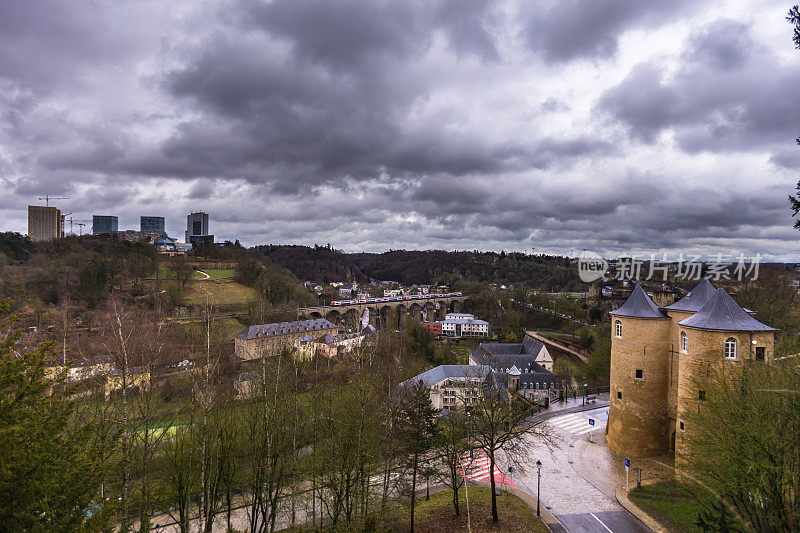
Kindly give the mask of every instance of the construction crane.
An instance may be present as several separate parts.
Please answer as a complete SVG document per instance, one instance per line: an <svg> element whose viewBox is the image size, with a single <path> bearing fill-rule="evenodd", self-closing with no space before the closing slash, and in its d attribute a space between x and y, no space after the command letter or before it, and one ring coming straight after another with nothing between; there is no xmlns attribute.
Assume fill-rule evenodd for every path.
<svg viewBox="0 0 800 533"><path fill-rule="evenodd" d="M68 197L52 197L48 195L44 196L46 197L38 197L39 200L45 199L46 201L46 206L49 207L49 202L52 198L52 200L71 199Z"/></svg>
<svg viewBox="0 0 800 533"><path fill-rule="evenodd" d="M80 219L74 219L74 218L70 216L70 218L66 219L70 224L70 234L74 234L73 227L73 223L77 224L82 227L83 226L87 223L91 222L90 220ZM66 215L70 215L73 213L69 213Z"/></svg>

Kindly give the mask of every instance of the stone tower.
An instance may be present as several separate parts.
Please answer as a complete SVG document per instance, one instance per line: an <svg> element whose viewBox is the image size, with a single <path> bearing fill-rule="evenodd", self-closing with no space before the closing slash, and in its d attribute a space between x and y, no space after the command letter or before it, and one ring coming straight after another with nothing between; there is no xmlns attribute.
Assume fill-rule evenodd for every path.
<svg viewBox="0 0 800 533"><path fill-rule="evenodd" d="M607 430L607 441L610 449L616 453L634 457L645 457L666 453L669 441L667 407L669 372L669 335L671 328L670 318L650 299L638 282L623 306L612 312L610 393L611 400Z"/></svg>
<svg viewBox="0 0 800 533"><path fill-rule="evenodd" d="M705 397L704 380L716 370L729 365L772 361L775 330L752 317L751 312L741 307L722 289L716 288L705 278L680 300L663 308L658 308L638 283L623 306L612 312L611 377L611 401L606 441L613 452L630 457L644 457L658 455L674 449L676 453L676 464L679 468L691 454L686 437L692 430L686 416L701 409Z"/></svg>
<svg viewBox="0 0 800 533"><path fill-rule="evenodd" d="M679 349L679 361L677 395L677 413L676 466L681 467L692 457L687 437L694 429L687 418L701 409L706 396L705 385L708 376L729 366L773 361L774 329L758 321L732 299L723 288L716 290L704 306L696 313L677 322Z"/></svg>
<svg viewBox="0 0 800 533"><path fill-rule="evenodd" d="M669 429L669 450L674 452L676 443L678 390L679 371L681 347L681 336L682 328L677 324L682 320L691 316L699 311L713 298L717 290L708 279L704 278L680 300L662 309L670 316L671 322L670 337L670 365L669 384L667 401L668 405Z"/></svg>

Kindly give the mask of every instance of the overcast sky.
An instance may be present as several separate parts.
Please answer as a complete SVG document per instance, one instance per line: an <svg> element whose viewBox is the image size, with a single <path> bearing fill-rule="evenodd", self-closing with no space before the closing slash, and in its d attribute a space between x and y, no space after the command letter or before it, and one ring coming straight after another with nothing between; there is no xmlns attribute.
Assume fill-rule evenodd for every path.
<svg viewBox="0 0 800 533"><path fill-rule="evenodd" d="M140 214L166 216L168 233L183 240L187 212L205 210L217 239L237 239L248 245L264 243L330 244L346 251L431 248L565 252L586 248L608 255L629 251L761 254L772 259L800 259L800 233L793 229L787 199L800 175L800 149L793 142L800 133L800 51L794 50L786 14L792 1L709 1L569 0L551 1L411 0L367 2L363 0L188 1L14 1L0 2L0 229L27 232L26 206L46 194L71 197L58 203L78 220L97 214L118 215L121 228L138 228Z"/></svg>

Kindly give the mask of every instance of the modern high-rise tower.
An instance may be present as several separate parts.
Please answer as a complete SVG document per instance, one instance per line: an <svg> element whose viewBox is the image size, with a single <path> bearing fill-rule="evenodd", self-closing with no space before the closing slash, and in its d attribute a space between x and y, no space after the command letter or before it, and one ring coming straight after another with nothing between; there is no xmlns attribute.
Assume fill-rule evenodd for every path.
<svg viewBox="0 0 800 533"><path fill-rule="evenodd" d="M118 217L109 215L93 215L93 234L112 232L118 231Z"/></svg>
<svg viewBox="0 0 800 533"><path fill-rule="evenodd" d="M186 242L207 241L213 242L213 235L209 235L209 214L202 212L192 212L187 218Z"/></svg>
<svg viewBox="0 0 800 533"><path fill-rule="evenodd" d="M64 216L57 207L47 206L28 206L28 235L31 241L38 242L52 240L64 236Z"/></svg>
<svg viewBox="0 0 800 533"><path fill-rule="evenodd" d="M156 216L140 216L140 231L143 232L153 233L157 233L161 234L165 232L165 218Z"/></svg>

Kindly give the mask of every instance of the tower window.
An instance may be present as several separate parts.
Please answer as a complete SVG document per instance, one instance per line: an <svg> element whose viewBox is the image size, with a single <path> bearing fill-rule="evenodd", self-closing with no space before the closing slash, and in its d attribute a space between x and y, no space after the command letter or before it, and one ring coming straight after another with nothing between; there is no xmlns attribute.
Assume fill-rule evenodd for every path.
<svg viewBox="0 0 800 533"><path fill-rule="evenodd" d="M765 347L756 347L755 350L755 355L756 361L760 361L761 362L765 361Z"/></svg>
<svg viewBox="0 0 800 533"><path fill-rule="evenodd" d="M698 392L698 396L699 400L705 400L706 398L706 391L702 390L699 390Z"/></svg>
<svg viewBox="0 0 800 533"><path fill-rule="evenodd" d="M636 369L635 374L636 378L641 379L643 376L643 370L641 369Z"/></svg>
<svg viewBox="0 0 800 533"><path fill-rule="evenodd" d="M622 326L621 321L617 320L616 322L615 320L615 335L618 339L622 337Z"/></svg>
<svg viewBox="0 0 800 533"><path fill-rule="evenodd" d="M681 332L680 337L680 351L684 353L688 353L688 338L686 333L685 332Z"/></svg>
<svg viewBox="0 0 800 533"><path fill-rule="evenodd" d="M685 429L684 427L684 423L685 422L681 421L679 426L681 431Z"/></svg>
<svg viewBox="0 0 800 533"><path fill-rule="evenodd" d="M731 336L730 338L726 339L724 346L724 352L725 358L731 359L735 359L737 356L737 340Z"/></svg>
<svg viewBox="0 0 800 533"><path fill-rule="evenodd" d="M617 392L617 397L618 399L622 399L622 392L620 391Z"/></svg>

